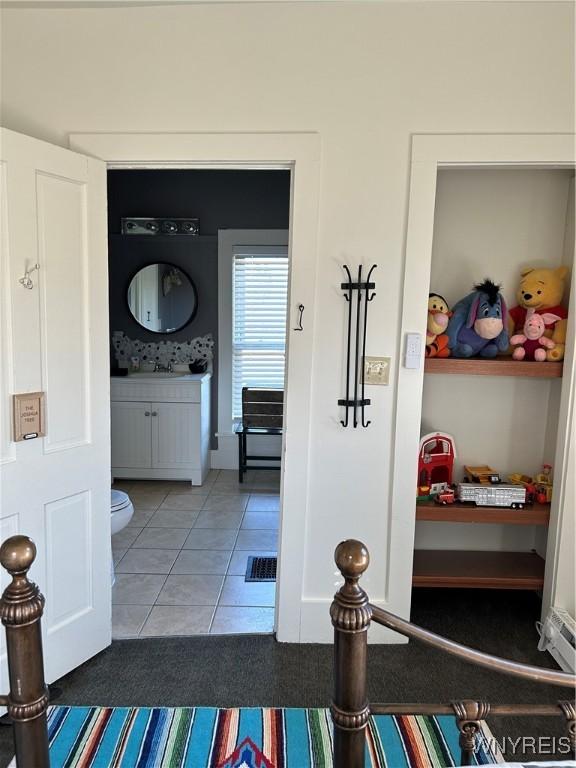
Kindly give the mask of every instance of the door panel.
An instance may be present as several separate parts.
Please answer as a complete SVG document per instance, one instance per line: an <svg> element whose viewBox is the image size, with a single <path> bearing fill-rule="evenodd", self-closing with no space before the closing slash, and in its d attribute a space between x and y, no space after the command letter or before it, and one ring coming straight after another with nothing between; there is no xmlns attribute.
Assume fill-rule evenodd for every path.
<svg viewBox="0 0 576 768"><path fill-rule="evenodd" d="M152 416L152 466L156 468L176 468L182 465L200 468L200 404L162 404L152 403L152 413L157 415Z"/></svg>
<svg viewBox="0 0 576 768"><path fill-rule="evenodd" d="M86 185L70 179L36 173L38 216L39 261L43 265L40 295L40 323L42 338L42 370L43 388L52 393L47 402L47 420L51 427L44 442L46 452L67 449L90 442L88 374L91 346L88 319L89 308L86 227Z"/></svg>
<svg viewBox="0 0 576 768"><path fill-rule="evenodd" d="M92 592L90 564L90 537L91 505L89 492L83 492L65 498L53 501L45 506L46 536L48 559L48 580L47 588L51 595L51 601L46 605L45 616L46 629L49 636L80 614L92 610ZM74 540L74 546L80 550L84 566L81 570L76 569L67 554L69 540Z"/></svg>
<svg viewBox="0 0 576 768"><path fill-rule="evenodd" d="M136 402L112 402L111 407L112 439L112 466L126 468L148 468L152 466L151 432L151 404Z"/></svg>
<svg viewBox="0 0 576 768"><path fill-rule="evenodd" d="M2 454L7 459L0 468L0 531L3 536L21 532L35 540L38 552L31 574L46 597L46 614L43 623L46 678L50 683L110 644L110 475L109 356L106 221L106 164L10 131L2 130L0 145L3 168L2 248L1 279L2 361L0 379ZM11 441L11 395L44 390L47 410L46 437L17 443ZM25 270L38 263L41 268L31 274L33 286L29 291L19 281ZM8 690L5 662L0 663L0 690Z"/></svg>

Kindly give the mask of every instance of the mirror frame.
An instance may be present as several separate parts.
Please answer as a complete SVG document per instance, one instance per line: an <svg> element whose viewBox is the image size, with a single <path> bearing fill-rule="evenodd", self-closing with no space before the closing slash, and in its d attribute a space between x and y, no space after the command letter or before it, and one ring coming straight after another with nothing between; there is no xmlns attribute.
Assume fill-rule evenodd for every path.
<svg viewBox="0 0 576 768"><path fill-rule="evenodd" d="M195 283L187 272L179 266L171 262L157 261L152 261L138 268L130 277L127 283L125 291L125 299L127 308L129 315L140 328L150 333L157 335L162 335L169 336L183 329L191 323L192 323L196 316L198 311L198 292ZM174 330L164 331L159 331L153 330L141 324L134 315L130 306L129 297L129 290L133 280L139 272L150 266L163 265L177 269L188 279L193 291L195 302L195 306L190 316L186 322Z"/></svg>

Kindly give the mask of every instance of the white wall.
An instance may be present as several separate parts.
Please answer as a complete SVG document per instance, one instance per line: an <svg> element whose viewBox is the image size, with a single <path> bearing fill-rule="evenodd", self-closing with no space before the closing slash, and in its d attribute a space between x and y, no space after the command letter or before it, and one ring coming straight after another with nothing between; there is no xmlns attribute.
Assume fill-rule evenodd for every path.
<svg viewBox="0 0 576 768"><path fill-rule="evenodd" d="M332 558L335 543L346 536L364 539L372 551L372 562L364 584L371 595L406 615L409 590L392 579L387 585L385 557L390 517L390 466L395 387L370 388L372 425L367 430L342 430L336 400L343 395L344 305L339 287L342 263L377 262L377 298L372 302L367 355L390 355L397 366L411 132L571 132L574 127L573 92L573 9L570 3L342 3L332 4L257 4L168 7L3 10L3 121L7 127L65 145L72 131L318 131L322 144L318 288L314 308L317 321L308 520L301 537L306 559L303 602L318 602L318 619L304 610L300 631L302 639L329 640L332 633L326 611L337 580Z"/></svg>
<svg viewBox="0 0 576 768"><path fill-rule="evenodd" d="M500 284L509 307L517 305L515 296L522 268L529 266L555 266L563 263L569 194L573 172L565 170L493 169L440 170L438 174L432 261L431 289L440 292L452 305L470 291L474 283L488 276Z"/></svg>

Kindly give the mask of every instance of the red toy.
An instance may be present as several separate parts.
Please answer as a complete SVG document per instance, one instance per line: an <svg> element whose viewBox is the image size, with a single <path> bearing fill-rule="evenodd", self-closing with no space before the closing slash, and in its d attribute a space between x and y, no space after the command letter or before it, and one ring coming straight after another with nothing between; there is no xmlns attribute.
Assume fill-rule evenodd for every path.
<svg viewBox="0 0 576 768"><path fill-rule="evenodd" d="M418 496L429 494L435 494L447 489L452 483L453 467L456 454L454 438L446 433L436 432L424 435L420 440L418 470Z"/></svg>
<svg viewBox="0 0 576 768"><path fill-rule="evenodd" d="M435 497L435 501L440 504L446 505L455 503L455 491L450 487L449 487L442 491Z"/></svg>

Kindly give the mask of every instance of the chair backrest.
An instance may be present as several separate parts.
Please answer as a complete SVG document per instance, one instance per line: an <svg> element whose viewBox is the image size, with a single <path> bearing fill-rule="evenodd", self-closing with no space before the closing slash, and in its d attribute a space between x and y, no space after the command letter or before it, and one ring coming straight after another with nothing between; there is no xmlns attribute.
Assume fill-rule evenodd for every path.
<svg viewBox="0 0 576 768"><path fill-rule="evenodd" d="M242 424L244 428L283 428L283 409L284 391L280 389L267 389L244 387L242 391Z"/></svg>

